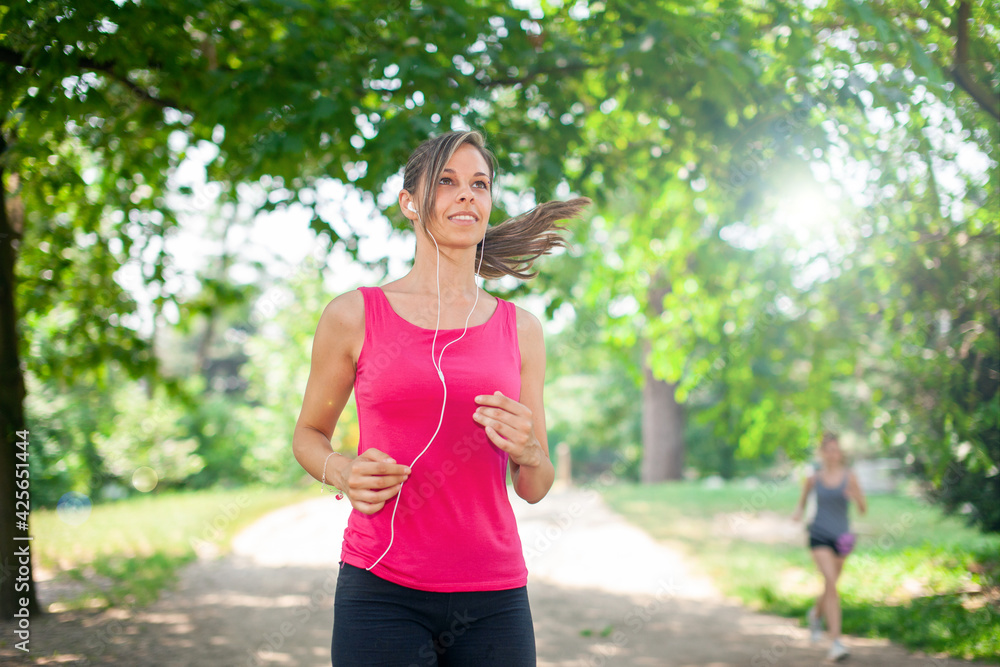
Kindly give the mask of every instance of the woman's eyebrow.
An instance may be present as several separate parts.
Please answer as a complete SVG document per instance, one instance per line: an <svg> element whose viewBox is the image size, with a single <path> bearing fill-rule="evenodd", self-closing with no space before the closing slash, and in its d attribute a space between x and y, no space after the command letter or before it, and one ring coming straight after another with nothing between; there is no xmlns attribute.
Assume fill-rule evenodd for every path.
<svg viewBox="0 0 1000 667"><path fill-rule="evenodd" d="M446 168L442 170L442 173L457 173L453 170L454 169ZM477 172L473 175L475 176L483 176L488 178L488 174L486 174L482 172Z"/></svg>

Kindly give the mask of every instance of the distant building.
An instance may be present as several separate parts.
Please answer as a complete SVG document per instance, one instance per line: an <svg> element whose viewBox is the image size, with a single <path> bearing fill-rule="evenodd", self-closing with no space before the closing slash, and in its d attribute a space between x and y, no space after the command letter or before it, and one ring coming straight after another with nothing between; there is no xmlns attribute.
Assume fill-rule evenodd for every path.
<svg viewBox="0 0 1000 667"><path fill-rule="evenodd" d="M897 492L899 475L902 468L901 460L888 458L859 460L853 463L852 467L858 479L859 485L865 494L891 494Z"/></svg>

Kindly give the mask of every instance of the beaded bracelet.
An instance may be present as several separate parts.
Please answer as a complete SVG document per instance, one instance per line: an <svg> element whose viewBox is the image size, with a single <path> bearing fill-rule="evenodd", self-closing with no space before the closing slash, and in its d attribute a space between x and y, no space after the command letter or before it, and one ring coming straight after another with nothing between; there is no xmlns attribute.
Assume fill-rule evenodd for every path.
<svg viewBox="0 0 1000 667"><path fill-rule="evenodd" d="M324 464L321 485L321 494L327 485L326 480L326 473L327 465L329 458L336 454L340 455L339 452L332 452L325 458ZM344 497L344 492L338 488L336 493L335 499L339 500Z"/></svg>

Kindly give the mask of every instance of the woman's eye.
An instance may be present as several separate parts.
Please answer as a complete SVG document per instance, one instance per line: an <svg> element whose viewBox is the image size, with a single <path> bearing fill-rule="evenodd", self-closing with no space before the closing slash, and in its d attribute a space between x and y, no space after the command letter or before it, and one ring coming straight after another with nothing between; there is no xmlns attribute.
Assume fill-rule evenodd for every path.
<svg viewBox="0 0 1000 667"><path fill-rule="evenodd" d="M473 183L473 187L475 187L489 191L490 187L489 182L480 180ZM448 177L441 177L439 180L439 185L453 185L454 181Z"/></svg>

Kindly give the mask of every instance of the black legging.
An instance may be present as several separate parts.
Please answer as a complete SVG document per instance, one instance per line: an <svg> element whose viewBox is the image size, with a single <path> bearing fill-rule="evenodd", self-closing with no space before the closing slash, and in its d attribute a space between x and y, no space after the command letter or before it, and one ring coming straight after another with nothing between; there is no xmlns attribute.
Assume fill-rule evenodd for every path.
<svg viewBox="0 0 1000 667"><path fill-rule="evenodd" d="M536 663L534 634L526 587L495 591L441 593L416 590L384 580L363 569L342 563L336 587L332 649L333 667L473 667L486 666L509 667L534 667Z"/></svg>

